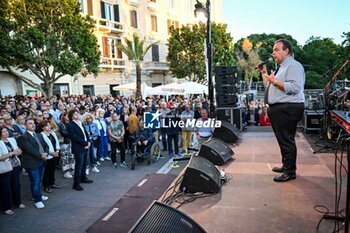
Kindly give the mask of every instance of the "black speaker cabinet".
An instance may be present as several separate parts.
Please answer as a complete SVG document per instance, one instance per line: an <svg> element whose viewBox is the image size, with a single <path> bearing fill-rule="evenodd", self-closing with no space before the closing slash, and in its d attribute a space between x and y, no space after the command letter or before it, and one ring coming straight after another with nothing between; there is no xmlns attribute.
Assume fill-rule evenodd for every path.
<svg viewBox="0 0 350 233"><path fill-rule="evenodd" d="M221 121L221 127L215 128L213 135L214 138L217 138L222 140L227 143L234 143L239 140L240 131L232 124L226 121Z"/></svg>
<svg viewBox="0 0 350 233"><path fill-rule="evenodd" d="M229 145L223 141L217 138L211 138L211 139L207 141L203 144L201 146L198 155L207 159L211 162L216 165L222 165L234 155L233 151Z"/></svg>
<svg viewBox="0 0 350 233"><path fill-rule="evenodd" d="M236 94L237 92L237 87L234 85L216 85L216 93L219 95L229 95Z"/></svg>
<svg viewBox="0 0 350 233"><path fill-rule="evenodd" d="M235 67L233 66L215 66L214 71L214 72L216 76L225 75L235 74L236 70L235 72Z"/></svg>
<svg viewBox="0 0 350 233"><path fill-rule="evenodd" d="M220 191L221 185L221 178L220 171L216 168L214 164L205 158L197 156L192 156L192 157L185 171L184 176L182 182L180 186L180 190L186 193L195 193L199 192L204 193L216 193Z"/></svg>
<svg viewBox="0 0 350 233"><path fill-rule="evenodd" d="M218 107L217 109L216 107L216 112L217 120L222 120L227 121L232 124L236 126L240 131L243 131L242 113L242 109L241 108L233 107Z"/></svg>
<svg viewBox="0 0 350 233"><path fill-rule="evenodd" d="M188 216L176 209L163 203L155 201L153 203L140 218L137 222L129 232L130 233L177 233L181 232L202 233L206 232L203 228L192 219Z"/></svg>
<svg viewBox="0 0 350 233"><path fill-rule="evenodd" d="M215 84L216 86L225 85L235 85L236 83L236 77L232 75L216 75L215 78Z"/></svg>
<svg viewBox="0 0 350 233"><path fill-rule="evenodd" d="M229 94L217 94L216 97L216 102L218 107L228 106L231 107L237 107L238 99L237 95L235 94L227 95Z"/></svg>

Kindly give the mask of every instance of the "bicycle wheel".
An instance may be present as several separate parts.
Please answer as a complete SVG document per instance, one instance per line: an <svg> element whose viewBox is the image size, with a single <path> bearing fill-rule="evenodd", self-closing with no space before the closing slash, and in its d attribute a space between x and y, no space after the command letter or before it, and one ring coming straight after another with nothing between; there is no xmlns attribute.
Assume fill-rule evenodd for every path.
<svg viewBox="0 0 350 233"><path fill-rule="evenodd" d="M161 150L159 145L158 143L154 143L151 147L150 152L150 156L153 161L158 161L160 157Z"/></svg>

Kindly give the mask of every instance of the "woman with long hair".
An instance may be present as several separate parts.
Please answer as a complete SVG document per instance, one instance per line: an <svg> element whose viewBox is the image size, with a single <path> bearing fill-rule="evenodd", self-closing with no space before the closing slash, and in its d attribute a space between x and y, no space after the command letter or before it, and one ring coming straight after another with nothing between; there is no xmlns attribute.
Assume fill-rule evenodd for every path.
<svg viewBox="0 0 350 233"><path fill-rule="evenodd" d="M51 125L50 121L45 120L41 122L40 122L38 126L38 131L41 132L42 137L45 142L48 146L49 149L47 158L46 159L46 166L44 174L43 181L44 191L48 193L51 193L53 188L60 189L62 185L55 184L55 174L56 160L58 159L59 155L60 146L59 141L54 131L51 130Z"/></svg>
<svg viewBox="0 0 350 233"><path fill-rule="evenodd" d="M17 157L22 154L22 150L18 148L15 138L8 138L9 133L6 127L0 127L0 161L1 163L10 161L12 168L10 171L0 174L0 201L2 205L2 209L6 215L11 215L14 213L11 209L12 205L21 208L25 208L25 206L21 201L21 187L20 183L21 163Z"/></svg>
<svg viewBox="0 0 350 233"><path fill-rule="evenodd" d="M71 151L71 141L67 128L69 122L68 113L69 112L65 112L60 115L60 122L58 126L59 128L59 133L60 137L59 138L61 150L61 155L60 164L64 173L64 177L67 178L73 178L73 177L70 171L74 171L75 162L74 157Z"/></svg>

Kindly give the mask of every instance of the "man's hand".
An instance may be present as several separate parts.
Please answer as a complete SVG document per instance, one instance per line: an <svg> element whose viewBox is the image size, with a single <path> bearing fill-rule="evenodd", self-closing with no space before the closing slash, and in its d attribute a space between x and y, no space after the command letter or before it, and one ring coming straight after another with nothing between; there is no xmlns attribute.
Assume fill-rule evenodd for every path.
<svg viewBox="0 0 350 233"><path fill-rule="evenodd" d="M139 145L141 145L141 142L139 141L136 143Z"/></svg>
<svg viewBox="0 0 350 233"><path fill-rule="evenodd" d="M46 159L48 154L46 153L42 153L41 156L41 158L44 162Z"/></svg>
<svg viewBox="0 0 350 233"><path fill-rule="evenodd" d="M142 142L144 143L142 144L147 145L148 141L149 140L146 140Z"/></svg>

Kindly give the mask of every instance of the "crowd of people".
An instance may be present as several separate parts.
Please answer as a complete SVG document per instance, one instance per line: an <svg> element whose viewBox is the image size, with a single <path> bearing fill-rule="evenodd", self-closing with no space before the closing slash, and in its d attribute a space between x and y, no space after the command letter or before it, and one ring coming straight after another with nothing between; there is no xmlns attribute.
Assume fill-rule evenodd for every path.
<svg viewBox="0 0 350 233"><path fill-rule="evenodd" d="M128 98L123 96L112 97L111 95L97 96L84 95L57 98L55 95L48 99L44 97L34 98L27 96L18 96L1 98L0 121L0 164L11 164L9 171L1 169L0 180L0 187L2 191L0 195L1 208L7 214L13 214L12 206L25 207L21 200L20 173L25 171L30 179L32 195L36 208L45 208L44 201L49 198L41 193L42 189L46 194L62 187L55 182L55 171L59 168L64 178L73 179L73 189L80 191L84 189L80 183L92 183L93 181L87 178L90 172L99 173L101 163L109 160L114 167L127 168L126 155L133 153L135 143L139 151L144 150L155 142L160 144L164 155L168 155L169 158L180 157L189 153L188 148L199 145L211 137L214 128L201 128L181 127L172 123L169 128L161 124L159 130L144 128L143 117L145 112L160 112L160 118L172 121L181 120L185 122L194 120L199 121L208 121L209 100L205 98L184 99L180 97L172 98L167 101L159 96L149 97L145 100L137 100L132 95ZM269 125L269 119L265 107L252 100L248 105L248 112L244 118L248 124ZM118 152L120 160L116 159Z"/></svg>
<svg viewBox="0 0 350 233"><path fill-rule="evenodd" d="M0 115L0 130L1 134L0 147L0 186L1 190L0 197L1 209L7 214L13 214L12 207L26 208L21 199L20 173L25 172L29 176L31 191L35 206L40 209L45 207L44 202L49 198L41 192L51 193L56 189L60 189L61 185L56 183L55 175L58 168L62 171L63 178L73 179L73 189L80 191L84 189L80 183L94 183L88 177L90 172L99 173L101 163L109 160L114 167L127 167L125 155L131 153L135 144L140 152L156 141L162 144L163 154L173 157L180 157L184 154L188 153L187 148L192 145L191 140L195 140L208 137L208 133L198 129L195 134L191 128L182 129L178 126L170 127L161 126L160 131L144 127L143 120L144 112L160 112L162 118L189 120L195 119L204 121L208 119L207 110L210 104L206 98L183 99L179 97L166 100L161 97L149 97L145 100L138 100L132 97L92 96L84 95L59 97L53 96L48 99L44 97L34 98L27 96L8 96L0 99L1 104ZM179 138L182 145L182 150L179 149ZM119 152L120 160L116 159Z"/></svg>

